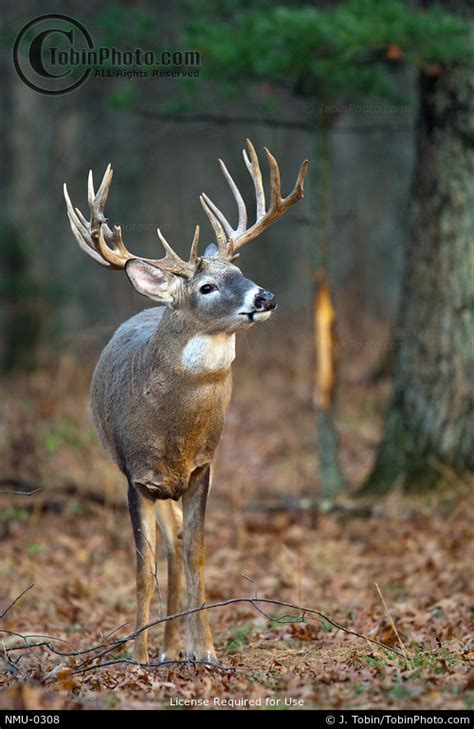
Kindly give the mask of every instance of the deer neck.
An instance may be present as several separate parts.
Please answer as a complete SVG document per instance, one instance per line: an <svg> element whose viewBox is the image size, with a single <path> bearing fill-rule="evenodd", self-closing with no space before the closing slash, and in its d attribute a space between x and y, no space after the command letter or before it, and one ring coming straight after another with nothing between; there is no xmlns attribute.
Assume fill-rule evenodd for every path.
<svg viewBox="0 0 474 729"><path fill-rule="evenodd" d="M192 375L204 375L222 372L228 370L232 363L235 357L235 334L229 334L221 333L215 334L195 333L187 342L181 352L180 363L181 367L188 373Z"/></svg>
<svg viewBox="0 0 474 729"><path fill-rule="evenodd" d="M190 322L185 315L180 312L174 312L168 309L163 315L161 325L155 336L154 349L158 359L175 371L187 376L211 376L226 375L235 357L235 334L222 332L209 334L201 330L196 322Z"/></svg>

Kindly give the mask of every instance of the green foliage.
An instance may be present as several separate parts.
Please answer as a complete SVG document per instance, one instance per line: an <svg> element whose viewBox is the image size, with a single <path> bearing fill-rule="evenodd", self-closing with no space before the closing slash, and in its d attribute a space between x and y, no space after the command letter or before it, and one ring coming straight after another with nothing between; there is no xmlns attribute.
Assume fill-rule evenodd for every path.
<svg viewBox="0 0 474 729"><path fill-rule="evenodd" d="M87 510L84 505L79 501L69 502L67 509L68 513L73 516L79 516L77 517L83 516L87 514Z"/></svg>
<svg viewBox="0 0 474 729"><path fill-rule="evenodd" d="M68 635L72 635L76 633L80 632L84 629L82 627L79 623L75 623L66 628L66 632Z"/></svg>
<svg viewBox="0 0 474 729"><path fill-rule="evenodd" d="M451 669L462 662L461 658L452 654L446 650L436 652L424 651L417 649L414 654L410 657L410 662L415 672L415 676L423 676L425 672L434 672L435 674L442 675L446 672L446 668Z"/></svg>
<svg viewBox="0 0 474 729"><path fill-rule="evenodd" d="M15 507L10 507L3 511L1 516L3 521L15 520L24 521L28 519L29 515L27 511L23 509Z"/></svg>
<svg viewBox="0 0 474 729"><path fill-rule="evenodd" d="M48 548L46 545L38 543L33 543L28 546L28 554L32 556L44 552L48 550Z"/></svg>
<svg viewBox="0 0 474 729"><path fill-rule="evenodd" d="M93 28L96 45L122 48L126 39L128 49L148 44L150 48L156 47L156 34L159 27L159 17L153 13L128 3L115 3L105 8L102 13L94 16L94 24Z"/></svg>
<svg viewBox="0 0 474 729"><path fill-rule="evenodd" d="M230 630L231 637L228 641L226 646L228 652L235 652L240 650L247 644L249 635L251 631L251 626L245 625L239 625L233 626Z"/></svg>
<svg viewBox="0 0 474 729"><path fill-rule="evenodd" d="M120 111L127 110L136 106L138 99L138 93L135 85L129 84L124 84L114 90L106 96L105 100L106 104L110 109Z"/></svg>
<svg viewBox="0 0 474 729"><path fill-rule="evenodd" d="M92 432L88 434L83 432L76 422L68 418L64 418L53 426L44 428L40 434L40 440L43 447L50 453L56 453L63 445L76 450L87 447L95 436Z"/></svg>
<svg viewBox="0 0 474 729"><path fill-rule="evenodd" d="M303 96L315 96L325 101L362 99L397 99L392 76L393 66L401 64L427 71L435 64L463 63L472 58L467 25L464 21L448 14L435 6L421 12L413 3L400 0L349 0L326 7L299 4L271 5L267 2L250 3L245 2L225 3L222 9L214 3L207 3L211 17L201 8L194 15L188 27L186 42L201 50L203 57L203 75L232 83L246 80L265 81L286 87Z"/></svg>
<svg viewBox="0 0 474 729"><path fill-rule="evenodd" d="M390 667L395 669L395 682L391 689L395 698L402 698L401 693L399 696L400 684L399 680L403 678L403 674L408 668L411 679L421 679L426 678L434 674L442 676L449 670L462 663L462 659L446 650L436 651L424 651L414 642L413 642L408 653L409 657L409 665L407 666L405 659L392 652L380 652L376 655L367 655L365 659L368 665L377 669L382 673L386 673L387 669Z"/></svg>

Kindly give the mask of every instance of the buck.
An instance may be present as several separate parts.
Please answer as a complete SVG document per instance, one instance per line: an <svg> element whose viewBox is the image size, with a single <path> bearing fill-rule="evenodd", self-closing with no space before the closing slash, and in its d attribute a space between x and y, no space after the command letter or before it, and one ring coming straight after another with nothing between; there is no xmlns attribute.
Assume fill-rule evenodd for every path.
<svg viewBox="0 0 474 729"><path fill-rule="evenodd" d="M231 365L235 356L235 334L269 317L276 306L274 295L246 278L235 264L239 249L259 235L302 197L307 161L302 164L292 193L282 199L278 163L265 147L270 173L271 200L267 211L259 160L249 139L247 152L243 151L244 162L252 178L256 196L256 222L248 226L245 202L222 160L220 165L238 206L238 224L234 230L222 213L204 193L199 199L215 233L216 243L208 245L203 256L198 255L199 225L195 231L188 262L178 256L157 229L166 256L156 260L136 256L126 249L119 226L109 227L104 211L113 173L109 164L96 194L91 171L88 182L89 222L71 203L65 184L64 191L70 225L79 245L97 263L112 270L123 269L136 291L163 306L146 309L120 326L102 352L93 375L91 390L92 417L100 442L127 478L129 508L136 547L137 631L148 625L155 582L156 521L162 531L168 560L167 614L172 616L183 610L182 599L186 582L189 609L205 605L204 560L204 521L213 459L222 431L231 393ZM189 615L186 657L197 661L214 662L215 652L206 609ZM162 660L175 660L183 655L180 634L180 618L166 622ZM148 641L146 628L135 639L134 658L141 663L148 663Z"/></svg>

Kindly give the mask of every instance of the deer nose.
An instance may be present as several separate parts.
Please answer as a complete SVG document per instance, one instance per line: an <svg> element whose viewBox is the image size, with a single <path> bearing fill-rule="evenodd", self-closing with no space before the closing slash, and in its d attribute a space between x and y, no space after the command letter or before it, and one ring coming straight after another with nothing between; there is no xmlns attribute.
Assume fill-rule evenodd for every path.
<svg viewBox="0 0 474 729"><path fill-rule="evenodd" d="M270 310L276 308L275 295L269 291L261 289L255 297L254 305L257 310L261 311L265 311Z"/></svg>

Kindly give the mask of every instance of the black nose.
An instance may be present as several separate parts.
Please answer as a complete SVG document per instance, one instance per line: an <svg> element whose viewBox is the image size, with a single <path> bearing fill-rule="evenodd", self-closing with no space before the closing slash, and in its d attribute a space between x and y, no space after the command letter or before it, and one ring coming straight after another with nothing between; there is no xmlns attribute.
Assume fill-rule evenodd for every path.
<svg viewBox="0 0 474 729"><path fill-rule="evenodd" d="M264 311L270 310L276 308L275 295L269 291L261 289L256 296L254 305L257 310Z"/></svg>

